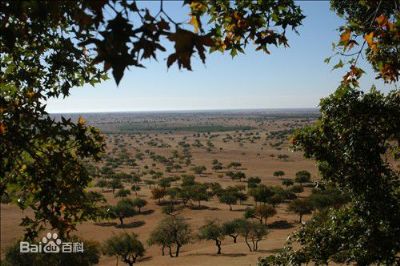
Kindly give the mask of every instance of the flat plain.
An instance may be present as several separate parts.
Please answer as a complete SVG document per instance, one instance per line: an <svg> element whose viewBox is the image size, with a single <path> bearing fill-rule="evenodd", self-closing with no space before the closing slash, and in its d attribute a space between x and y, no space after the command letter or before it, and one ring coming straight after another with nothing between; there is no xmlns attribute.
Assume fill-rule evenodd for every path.
<svg viewBox="0 0 400 266"><path fill-rule="evenodd" d="M283 202L277 205L277 214L268 220L269 234L260 242L258 251L250 252L241 236L235 244L229 236L222 240L222 254L217 256L215 242L193 239L192 243L183 246L180 256L176 258L161 255L160 247L145 244L151 232L165 215L161 210L161 206L168 202L168 197L161 199L161 203L152 198L151 189L156 186L159 179L173 177L177 181L171 182L171 187L180 185L179 177L183 175L194 175L197 183L218 183L223 187L245 185L244 193L248 190L246 180L252 177L259 177L264 185L282 186L282 178L294 178L297 171L306 170L310 172L313 180L318 180L315 162L304 158L301 152L291 150L289 136L296 129L312 123L319 114L313 110L257 110L247 111L137 113L80 114L88 123L100 128L104 134L106 142L106 151L101 162L85 162L93 166L94 178L89 190L102 193L110 205L115 205L118 200L110 189L97 187L97 182L106 177L101 172L111 169L112 173L124 173L140 177L139 190L136 196L133 191L127 198L141 197L148 202L140 214L124 219L124 226L120 226L118 219L86 222L78 226L75 234L85 239L103 242L112 235L122 232L135 232L146 247L145 256L138 261L137 265L200 265L204 266L229 265L255 265L258 258L275 252L282 248L289 234L299 226L298 215L288 211L288 202ZM218 198L214 196L207 201L200 202L200 209L197 202L190 202L178 212L190 225L194 235L207 220L216 220L223 222L242 217L246 208L254 206L254 201L252 197L240 203L234 204L231 211L228 205L219 202ZM1 204L1 253L23 235L23 229L19 224L22 217L32 215L29 210L22 211L13 203ZM100 265L115 265L117 260L113 257L101 256ZM243 172L247 178L241 180L229 178L228 173L233 171ZM312 185L296 195L300 198L309 195ZM197 166L204 166L205 170L200 174L192 170ZM222 165L222 169L213 170L215 159ZM275 176L273 173L280 170L284 172L284 176ZM124 181L123 186L129 190L132 184ZM74 120L78 119L78 114L66 115ZM240 166L228 167L233 162L238 162ZM275 226L286 220L285 227ZM308 220L307 214L303 219Z"/></svg>

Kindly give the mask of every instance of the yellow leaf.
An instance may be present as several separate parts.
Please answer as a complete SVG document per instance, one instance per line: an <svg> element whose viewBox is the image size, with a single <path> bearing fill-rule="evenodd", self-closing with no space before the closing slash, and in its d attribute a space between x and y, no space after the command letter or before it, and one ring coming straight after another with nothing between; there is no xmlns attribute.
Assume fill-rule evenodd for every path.
<svg viewBox="0 0 400 266"><path fill-rule="evenodd" d="M364 38L369 46L371 46L375 43L373 41L374 33L375 32L370 32L370 33L365 35Z"/></svg>
<svg viewBox="0 0 400 266"><path fill-rule="evenodd" d="M340 39L341 42L346 43L350 40L351 35L351 31L349 30L347 30L341 34Z"/></svg>
<svg viewBox="0 0 400 266"><path fill-rule="evenodd" d="M190 24L192 24L194 28L194 32L197 33L198 33L199 29L199 22L197 17L193 15L191 17Z"/></svg>
<svg viewBox="0 0 400 266"><path fill-rule="evenodd" d="M83 126L86 122L84 118L80 116L78 120L78 125Z"/></svg>

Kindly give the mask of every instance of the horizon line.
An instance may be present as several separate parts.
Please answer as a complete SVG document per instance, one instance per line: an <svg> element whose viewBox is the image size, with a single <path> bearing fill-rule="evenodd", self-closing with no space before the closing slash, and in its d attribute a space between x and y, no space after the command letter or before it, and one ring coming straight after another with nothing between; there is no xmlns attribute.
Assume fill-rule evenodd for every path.
<svg viewBox="0 0 400 266"><path fill-rule="evenodd" d="M178 112L207 112L220 111L218 112L225 111L256 111L277 110L275 111L284 110L299 110L297 111L306 110L310 110L318 111L318 107L283 107L281 108L237 108L215 109L173 109L151 110L121 110L99 111L67 111L59 112L61 111L51 112L47 112L50 114L82 114L105 113L147 113Z"/></svg>

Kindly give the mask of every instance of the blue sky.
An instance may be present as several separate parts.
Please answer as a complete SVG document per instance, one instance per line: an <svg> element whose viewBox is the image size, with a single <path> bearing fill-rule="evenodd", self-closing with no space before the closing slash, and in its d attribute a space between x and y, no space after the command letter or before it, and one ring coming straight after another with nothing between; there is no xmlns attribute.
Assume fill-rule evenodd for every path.
<svg viewBox="0 0 400 266"><path fill-rule="evenodd" d="M158 62L154 61L147 62L146 69L132 68L126 72L119 86L111 79L93 87L89 85L81 88L72 89L71 96L65 99L52 99L48 101L47 110L51 112L101 112L134 111L191 110L271 108L302 108L317 107L320 98L325 96L334 91L338 85L344 70L331 71L333 65L328 65L323 62L324 58L332 54L331 43L337 40L338 36L337 27L342 24L340 20L329 8L329 2L322 1L316 2L298 2L307 16L299 30L300 36L292 33L288 35L290 48L284 48L272 49L270 55L254 51L253 47L247 47L245 55L240 55L232 59L229 54L215 53L208 55L206 65L202 64L198 58L194 59L192 65L194 71L179 70L175 65L167 69L165 60L169 53L160 54ZM187 17L188 11L182 9L181 4L174 2L167 2L165 8L171 16L179 20ZM387 91L391 88L376 81L370 68L365 63L365 69L370 73L363 78L361 83L364 88L368 88L375 83L379 88ZM154 3L145 3L150 6Z"/></svg>

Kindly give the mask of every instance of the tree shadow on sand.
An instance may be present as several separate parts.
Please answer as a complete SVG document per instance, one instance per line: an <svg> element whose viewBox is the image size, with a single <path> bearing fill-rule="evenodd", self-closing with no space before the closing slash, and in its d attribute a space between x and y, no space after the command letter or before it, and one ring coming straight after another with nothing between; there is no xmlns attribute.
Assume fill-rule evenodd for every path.
<svg viewBox="0 0 400 266"><path fill-rule="evenodd" d="M266 250L262 249L259 249L255 252L264 253L277 253L283 250L281 249L283 248L276 248L274 249L270 249Z"/></svg>
<svg viewBox="0 0 400 266"><path fill-rule="evenodd" d="M283 220L280 220L276 221L268 225L269 228L272 229L286 229L293 228L294 226L293 224L288 222L289 221Z"/></svg>
<svg viewBox="0 0 400 266"><path fill-rule="evenodd" d="M240 257L247 256L247 254L245 253L229 253L225 254L225 253L220 254L212 253L197 253L193 254L189 254L186 256L210 256L227 257Z"/></svg>
<svg viewBox="0 0 400 266"><path fill-rule="evenodd" d="M117 223L115 222L97 222L93 224L97 226L108 227L113 226L117 226Z"/></svg>
<svg viewBox="0 0 400 266"><path fill-rule="evenodd" d="M243 208L237 208L237 209L233 207L234 208L230 211L237 212L243 212L247 210Z"/></svg>
<svg viewBox="0 0 400 266"><path fill-rule="evenodd" d="M114 227L118 228L134 228L139 227L144 225L146 223L143 221L134 221L134 222L123 224L119 224Z"/></svg>
<svg viewBox="0 0 400 266"><path fill-rule="evenodd" d="M145 210L140 212L140 213L137 214L139 215L149 215L155 212L153 211L155 210L150 209L149 210Z"/></svg>
<svg viewBox="0 0 400 266"><path fill-rule="evenodd" d="M152 259L152 256L145 256L147 257L143 257L139 259L137 259L137 262L141 262L148 261Z"/></svg>

